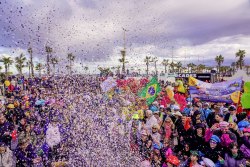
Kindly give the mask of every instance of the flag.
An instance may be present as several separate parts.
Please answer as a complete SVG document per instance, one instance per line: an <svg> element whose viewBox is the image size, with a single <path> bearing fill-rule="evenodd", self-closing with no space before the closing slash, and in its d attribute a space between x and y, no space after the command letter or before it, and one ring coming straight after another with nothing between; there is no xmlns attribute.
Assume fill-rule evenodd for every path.
<svg viewBox="0 0 250 167"><path fill-rule="evenodd" d="M244 93L250 93L250 82L245 82L244 87Z"/></svg>
<svg viewBox="0 0 250 167"><path fill-rule="evenodd" d="M177 81L178 84L177 91L181 93L186 93L186 90L184 86L182 81L180 80Z"/></svg>
<svg viewBox="0 0 250 167"><path fill-rule="evenodd" d="M149 105L154 101L158 94L161 90L160 86L156 78L154 76L149 83L143 88L141 92L138 93L139 96L145 98L147 102L148 106Z"/></svg>
<svg viewBox="0 0 250 167"><path fill-rule="evenodd" d="M191 86L196 86L198 82L198 80L192 77L189 77L188 81L188 85Z"/></svg>
<svg viewBox="0 0 250 167"><path fill-rule="evenodd" d="M250 93L244 93L241 97L241 102L244 109L250 109L250 105L249 101L250 97Z"/></svg>

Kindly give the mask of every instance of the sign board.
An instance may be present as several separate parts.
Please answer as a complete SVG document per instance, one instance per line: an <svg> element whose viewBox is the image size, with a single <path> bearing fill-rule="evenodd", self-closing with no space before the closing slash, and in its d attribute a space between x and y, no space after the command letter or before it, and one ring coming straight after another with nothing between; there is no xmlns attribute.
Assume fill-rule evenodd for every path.
<svg viewBox="0 0 250 167"><path fill-rule="evenodd" d="M192 77L202 81L206 81L210 82L211 80L211 73L178 73L176 77L177 78L182 78L189 79L187 78Z"/></svg>

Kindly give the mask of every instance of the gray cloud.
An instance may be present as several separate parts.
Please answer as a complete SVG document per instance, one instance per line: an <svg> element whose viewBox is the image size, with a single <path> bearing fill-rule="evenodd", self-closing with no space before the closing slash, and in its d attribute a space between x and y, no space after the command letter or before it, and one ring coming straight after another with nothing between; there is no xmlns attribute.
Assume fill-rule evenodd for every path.
<svg viewBox="0 0 250 167"><path fill-rule="evenodd" d="M163 57L169 56L171 53L170 48L173 46L177 49L183 46L202 45L214 40L228 36L233 36L241 34L246 35L250 35L250 3L246 0L223 0L219 1L213 0L207 2L198 0L189 0L184 2L180 0L148 0L110 1L80 0L46 0L42 1L32 0L1 0L0 23L2 28L0 35L0 45L7 48L15 48L19 47L25 49L30 45L34 48L36 55L41 57L45 54L44 49L45 45L50 45L54 50L54 55L66 57L67 52L72 52L82 61L91 61L98 60L103 61L112 59L114 49L123 45L122 36L122 26L129 30L127 34L127 48L132 52L135 47L142 47L145 45L155 45L158 49L153 54ZM119 52L114 54L119 55Z"/></svg>

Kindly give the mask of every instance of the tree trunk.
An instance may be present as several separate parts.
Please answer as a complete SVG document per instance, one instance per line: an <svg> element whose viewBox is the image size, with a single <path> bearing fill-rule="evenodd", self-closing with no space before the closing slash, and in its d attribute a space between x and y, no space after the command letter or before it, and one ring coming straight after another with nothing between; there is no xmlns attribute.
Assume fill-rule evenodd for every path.
<svg viewBox="0 0 250 167"><path fill-rule="evenodd" d="M148 68L148 64L145 65L147 66L146 73L148 77L148 71L149 73Z"/></svg>
<svg viewBox="0 0 250 167"><path fill-rule="evenodd" d="M30 54L31 58L30 56L31 66L31 76L34 77L34 69L33 58L32 51ZM29 75L30 75L30 74L29 73Z"/></svg>
<svg viewBox="0 0 250 167"><path fill-rule="evenodd" d="M6 69L8 68L6 64L5 67L5 74L7 75L8 70Z"/></svg>
<svg viewBox="0 0 250 167"><path fill-rule="evenodd" d="M157 70L156 61L155 64L155 74L157 77Z"/></svg>
<svg viewBox="0 0 250 167"><path fill-rule="evenodd" d="M50 55L51 54L47 53L47 74L50 75L50 68L49 61Z"/></svg>
<svg viewBox="0 0 250 167"><path fill-rule="evenodd" d="M70 59L70 76L72 73L72 63Z"/></svg>
<svg viewBox="0 0 250 167"><path fill-rule="evenodd" d="M30 74L31 68L29 65L28 69L29 67L29 78L30 76L31 72Z"/></svg>

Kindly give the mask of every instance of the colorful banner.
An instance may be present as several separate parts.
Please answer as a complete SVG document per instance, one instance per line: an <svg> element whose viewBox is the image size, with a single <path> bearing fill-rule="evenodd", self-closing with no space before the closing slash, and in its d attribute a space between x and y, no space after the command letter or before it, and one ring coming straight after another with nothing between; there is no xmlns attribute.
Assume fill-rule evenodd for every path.
<svg viewBox="0 0 250 167"><path fill-rule="evenodd" d="M192 77L190 77L189 80L189 91L191 95L192 98L198 98L203 101L217 102L232 103L238 103L239 101L241 88L242 86L242 78L240 78L228 81L217 83L212 83L214 84L203 82Z"/></svg>

